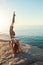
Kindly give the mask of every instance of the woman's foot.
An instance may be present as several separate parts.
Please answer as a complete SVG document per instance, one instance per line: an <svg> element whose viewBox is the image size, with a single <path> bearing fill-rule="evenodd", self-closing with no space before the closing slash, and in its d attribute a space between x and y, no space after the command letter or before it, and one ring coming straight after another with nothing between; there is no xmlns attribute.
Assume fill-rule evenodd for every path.
<svg viewBox="0 0 43 65"><path fill-rule="evenodd" d="M13 59L15 56L15 54L12 54Z"/></svg>

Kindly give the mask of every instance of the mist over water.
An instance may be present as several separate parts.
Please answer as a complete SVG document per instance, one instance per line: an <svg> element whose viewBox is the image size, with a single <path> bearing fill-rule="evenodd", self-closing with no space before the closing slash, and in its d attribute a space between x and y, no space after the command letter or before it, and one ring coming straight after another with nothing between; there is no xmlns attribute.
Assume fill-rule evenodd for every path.
<svg viewBox="0 0 43 65"><path fill-rule="evenodd" d="M17 29L15 25L15 31L17 36L23 36L21 35L28 36L42 36L43 34L43 26L18 26Z"/></svg>

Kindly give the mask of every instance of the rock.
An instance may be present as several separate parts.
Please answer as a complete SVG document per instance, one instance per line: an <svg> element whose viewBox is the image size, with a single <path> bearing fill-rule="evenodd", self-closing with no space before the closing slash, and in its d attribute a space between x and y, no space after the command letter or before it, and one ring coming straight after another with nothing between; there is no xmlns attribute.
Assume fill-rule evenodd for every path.
<svg viewBox="0 0 43 65"><path fill-rule="evenodd" d="M37 47L26 44L22 44L21 42L22 47L22 51L24 52L18 54L13 58L11 54L11 50L8 43L5 42L5 43L0 42L0 65L43 65L43 63L41 63L41 60L43 62L43 49L41 49ZM39 60L40 62L38 62ZM40 59L40 57L41 57L41 58ZM27 61L26 62L26 60L27 60ZM37 62L37 63L36 64L36 62Z"/></svg>
<svg viewBox="0 0 43 65"><path fill-rule="evenodd" d="M13 62L9 62L9 65L14 65L14 63Z"/></svg>

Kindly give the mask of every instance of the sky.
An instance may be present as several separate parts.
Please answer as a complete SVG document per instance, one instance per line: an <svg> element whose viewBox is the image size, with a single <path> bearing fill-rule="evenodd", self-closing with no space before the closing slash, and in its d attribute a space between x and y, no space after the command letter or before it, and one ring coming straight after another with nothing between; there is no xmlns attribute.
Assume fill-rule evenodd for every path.
<svg viewBox="0 0 43 65"><path fill-rule="evenodd" d="M15 24L16 28L19 24L21 26L24 25L29 25L27 26L34 25L43 25L43 0L0 0L0 31L2 31L3 33L4 30L9 31L9 28L12 21L13 12L15 11L16 15L15 20Z"/></svg>

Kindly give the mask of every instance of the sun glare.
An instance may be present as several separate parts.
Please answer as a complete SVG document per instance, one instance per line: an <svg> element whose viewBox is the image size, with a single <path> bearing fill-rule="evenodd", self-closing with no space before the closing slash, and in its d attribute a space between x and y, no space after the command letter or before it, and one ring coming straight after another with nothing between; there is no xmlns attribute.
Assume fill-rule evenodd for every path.
<svg viewBox="0 0 43 65"><path fill-rule="evenodd" d="M5 24L7 24L6 21L7 15L6 17L6 12L2 10L0 10L0 32L3 31L4 27L5 29Z"/></svg>

